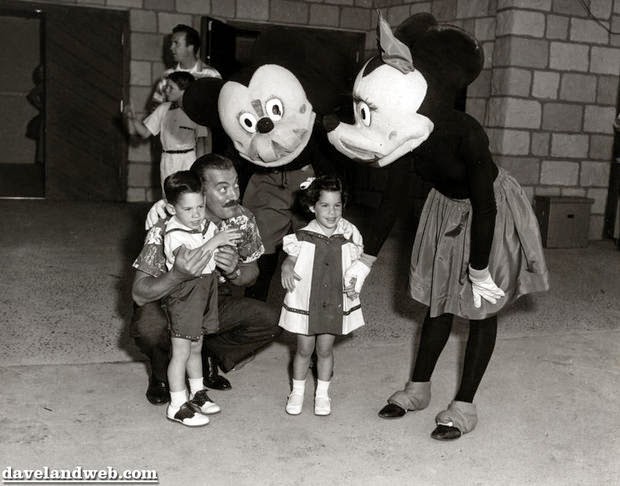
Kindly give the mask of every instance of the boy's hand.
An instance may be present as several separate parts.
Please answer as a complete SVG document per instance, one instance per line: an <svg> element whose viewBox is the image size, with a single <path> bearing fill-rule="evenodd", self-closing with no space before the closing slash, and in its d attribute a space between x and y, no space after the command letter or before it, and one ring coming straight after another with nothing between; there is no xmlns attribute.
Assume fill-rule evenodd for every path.
<svg viewBox="0 0 620 486"><path fill-rule="evenodd" d="M296 282L301 280L300 276L294 272L295 261L291 259L287 258L283 262L281 266L281 281L283 288L290 292L294 290L296 286Z"/></svg>
<svg viewBox="0 0 620 486"><path fill-rule="evenodd" d="M226 245L235 246L238 241L242 238L242 232L238 229L234 228L230 228L219 232L212 237L209 242L216 247L220 247Z"/></svg>

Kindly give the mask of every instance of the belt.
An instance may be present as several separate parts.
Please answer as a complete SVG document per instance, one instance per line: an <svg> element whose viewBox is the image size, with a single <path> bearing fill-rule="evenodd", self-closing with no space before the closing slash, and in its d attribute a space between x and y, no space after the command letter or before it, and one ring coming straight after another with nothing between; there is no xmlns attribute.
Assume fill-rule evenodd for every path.
<svg viewBox="0 0 620 486"><path fill-rule="evenodd" d="M186 153L190 152L194 150L194 148L188 148L190 149L171 150L163 150L163 153L175 154L179 154Z"/></svg>

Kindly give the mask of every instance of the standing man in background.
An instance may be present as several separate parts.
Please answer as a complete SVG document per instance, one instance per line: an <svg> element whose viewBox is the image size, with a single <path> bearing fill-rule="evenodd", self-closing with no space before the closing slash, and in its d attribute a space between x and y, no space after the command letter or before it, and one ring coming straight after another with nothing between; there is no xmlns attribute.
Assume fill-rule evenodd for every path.
<svg viewBox="0 0 620 486"><path fill-rule="evenodd" d="M178 24L172 29L170 50L174 60L177 64L173 67L168 69L163 73L162 78L158 83L153 96L153 102L157 104L166 101L165 88L168 75L173 72L178 71L185 71L190 73L197 79L205 77L210 77L221 78L220 73L214 68L208 65L200 59L198 55L201 43L200 35L196 30L189 26L182 24Z"/></svg>

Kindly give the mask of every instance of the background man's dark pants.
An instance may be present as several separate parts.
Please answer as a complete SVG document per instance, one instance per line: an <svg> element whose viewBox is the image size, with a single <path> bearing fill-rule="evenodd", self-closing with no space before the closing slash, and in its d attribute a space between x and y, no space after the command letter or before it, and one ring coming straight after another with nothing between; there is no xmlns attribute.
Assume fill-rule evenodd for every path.
<svg viewBox="0 0 620 486"><path fill-rule="evenodd" d="M246 359L279 336L282 330L278 325L279 310L261 301L254 299L220 294L218 306L220 329L218 333L205 336L203 342L203 358L207 355L214 357L219 363L222 371L227 372L234 368L236 364ZM167 371L170 349L170 340L167 319L158 301L140 306L134 306L131 328L131 334L140 350L149 358L151 366L151 380L167 382Z"/></svg>

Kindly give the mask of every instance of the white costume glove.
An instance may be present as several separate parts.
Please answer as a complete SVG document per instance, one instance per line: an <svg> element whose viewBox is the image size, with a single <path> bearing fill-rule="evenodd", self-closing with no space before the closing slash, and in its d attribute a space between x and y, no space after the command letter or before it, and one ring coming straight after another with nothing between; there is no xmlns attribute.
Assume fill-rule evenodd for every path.
<svg viewBox="0 0 620 486"><path fill-rule="evenodd" d="M355 292L360 293L366 278L370 272L373 264L376 259L377 258L370 255L362 254L359 260L355 261L345 272L344 281L345 286L350 285L352 280L355 279Z"/></svg>
<svg viewBox="0 0 620 486"><path fill-rule="evenodd" d="M472 288L474 307L478 308L481 307L482 299L483 299L495 305L500 298L505 296L505 292L494 283L487 268L478 271L470 266L468 267L469 277L472 284Z"/></svg>
<svg viewBox="0 0 620 486"><path fill-rule="evenodd" d="M148 231L151 227L155 225L159 219L164 219L168 217L168 213L166 211L166 202L163 198L154 204L150 209L147 215L145 225L145 229Z"/></svg>

